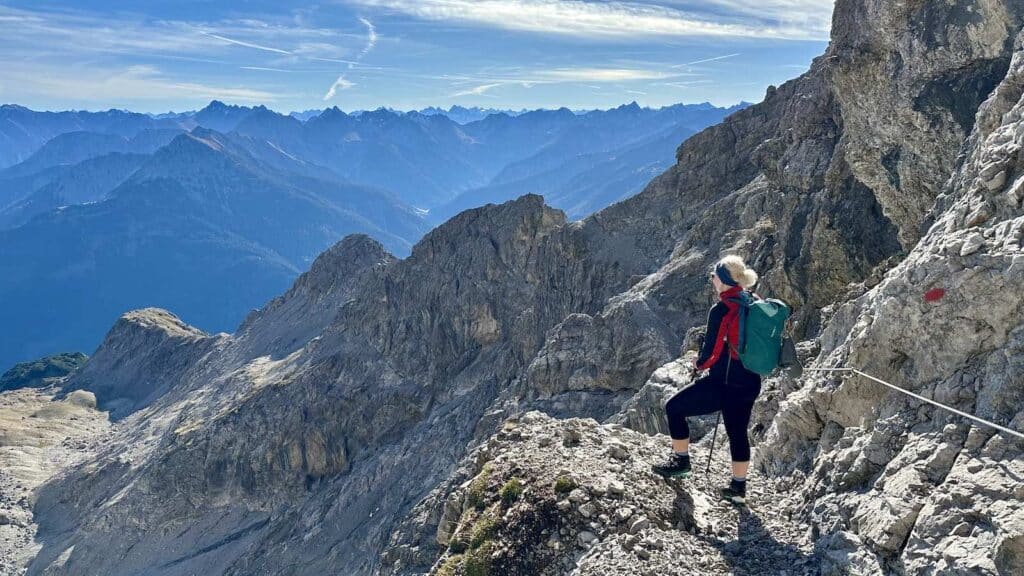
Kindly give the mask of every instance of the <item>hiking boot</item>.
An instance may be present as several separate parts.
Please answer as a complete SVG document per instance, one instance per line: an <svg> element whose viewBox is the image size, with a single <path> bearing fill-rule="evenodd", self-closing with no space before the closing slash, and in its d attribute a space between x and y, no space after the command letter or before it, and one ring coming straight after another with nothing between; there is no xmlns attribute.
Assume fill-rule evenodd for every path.
<svg viewBox="0 0 1024 576"><path fill-rule="evenodd" d="M720 494L723 499L733 504L740 505L745 505L746 482L739 482L733 479L728 486L720 489Z"/></svg>
<svg viewBox="0 0 1024 576"><path fill-rule="evenodd" d="M666 461L652 466L652 470L656 473L666 478L685 478L691 475L691 468L690 457L686 455L673 454Z"/></svg>

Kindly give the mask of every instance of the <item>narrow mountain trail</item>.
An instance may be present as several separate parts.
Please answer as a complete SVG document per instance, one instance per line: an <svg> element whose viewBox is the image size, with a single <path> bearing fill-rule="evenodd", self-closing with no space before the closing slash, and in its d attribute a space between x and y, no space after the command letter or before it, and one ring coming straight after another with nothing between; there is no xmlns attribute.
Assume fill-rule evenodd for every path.
<svg viewBox="0 0 1024 576"><path fill-rule="evenodd" d="M421 504L422 518L436 518L436 528L427 523L418 527L448 548L436 562L431 573L443 576L459 574L636 574L645 575L722 574L819 575L818 564L805 526L790 520L791 512L784 488L755 474L750 478L749 507L734 506L717 498L718 486L727 483L728 450L719 444L710 475L702 474L710 438L694 444L695 463L701 463L691 478L666 480L653 473L650 466L668 454L668 437L647 435L613 424L600 424L590 419L554 419L538 411L505 422L501 431L468 456L452 483Z"/></svg>
<svg viewBox="0 0 1024 576"><path fill-rule="evenodd" d="M819 560L815 555L808 525L798 518L799 500L797 496L803 486L792 483L792 479L767 478L752 469L748 482L747 507L739 507L714 498L719 488L728 484L730 464L724 426L720 426L710 472L705 474L707 452L710 448L710 435L706 435L690 449L695 459L694 475L687 479L671 481L682 483L681 490L699 490L713 499L714 506L707 512L711 531L696 536L712 546L720 554L722 561L711 567L714 573L743 575L747 574L812 575L820 573Z"/></svg>

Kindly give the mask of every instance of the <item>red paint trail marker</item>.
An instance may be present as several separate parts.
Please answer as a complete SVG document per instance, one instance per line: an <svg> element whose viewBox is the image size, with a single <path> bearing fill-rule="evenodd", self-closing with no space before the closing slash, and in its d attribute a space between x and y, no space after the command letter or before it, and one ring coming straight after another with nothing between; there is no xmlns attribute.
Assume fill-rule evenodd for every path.
<svg viewBox="0 0 1024 576"><path fill-rule="evenodd" d="M924 294L924 300L927 302L935 302L943 298L945 294L945 290L941 288L935 288L928 291Z"/></svg>

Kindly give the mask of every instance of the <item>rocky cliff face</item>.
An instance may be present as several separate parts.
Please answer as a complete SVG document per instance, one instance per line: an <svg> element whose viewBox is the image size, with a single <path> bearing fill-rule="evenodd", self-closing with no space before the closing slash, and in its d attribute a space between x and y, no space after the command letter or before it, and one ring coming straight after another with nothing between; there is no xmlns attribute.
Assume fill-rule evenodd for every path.
<svg viewBox="0 0 1024 576"><path fill-rule="evenodd" d="M379 573L499 574L516 572L601 574L746 571L749 557L814 573L1018 573L1022 551L1019 445L858 380L821 376L771 379L755 420L757 464L754 516L740 519L706 501L709 485L656 483L646 470L664 440L588 420L556 421L537 414L502 427L504 420L536 407L559 417L596 417L655 434L660 401L688 378L674 361L690 327L701 323L709 301L704 270L724 250L741 252L765 275L761 290L794 302L802 354L816 366L849 365L1004 423L1021 428L1021 200L1019 175L1021 73L1013 42L1024 15L1024 2L985 0L956 3L839 0L833 44L808 73L679 147L676 165L636 196L575 224L534 196L465 212L427 235L405 260L395 260L368 238L349 238L323 255L291 291L250 316L234 335L205 336L152 309L122 319L73 385L97 390L101 407L114 396L132 399L112 441L92 461L43 487L35 510L44 546L28 569L32 574ZM559 477L587 490L558 494ZM746 548L746 542L770 536L777 546ZM937 303L922 298L932 287L945 290ZM740 545L719 541L735 528Z"/></svg>
<svg viewBox="0 0 1024 576"><path fill-rule="evenodd" d="M371 240L353 236L324 254L287 294L251 316L234 336L209 337L182 326L169 314L149 309L123 318L97 353L98 360L69 384L100 390L102 397L140 397L135 388L163 392L132 406L145 406L123 422L123 435L90 467L45 489L37 512L62 542L42 551L29 571L132 573L154 565L169 573L189 573L214 561L220 570L239 573L272 572L284 563L299 562L309 571L329 570L343 562L353 574L371 570L396 518L445 477L474 435L490 433L501 412L488 413L499 392L517 378L542 341L546 329L574 310L596 311L597 303L625 287L625 268L589 252L578 230L532 195L513 203L469 211L425 237L408 259L397 261ZM155 508L175 534L134 530L137 517L150 515ZM142 384L134 362L151 365L174 385ZM89 512L104 503L110 508L101 518ZM279 547L287 542L291 552L283 559ZM61 526L81 528L60 536Z"/></svg>
<svg viewBox="0 0 1024 576"><path fill-rule="evenodd" d="M1020 486L1022 445L1016 440L897 395L861 378L838 379L820 375L787 400L767 439L777 450L763 459L767 469L786 475L798 464L812 487L805 496L806 516L823 535L823 547L847 550L854 564L915 573L936 569L950 573L1017 573L1024 569L1022 550L1024 519ZM1024 412L1021 353L1024 331L1024 303L1018 295L1024 282L1024 216L1019 197L1020 151L1024 129L1020 101L1024 91L1024 55L1019 38L1008 73L979 111L965 156L937 206L932 226L909 255L874 288L835 309L821 337L820 366L851 365L929 397L990 420L1020 429ZM941 299L930 302L923 297L928 290Z"/></svg>

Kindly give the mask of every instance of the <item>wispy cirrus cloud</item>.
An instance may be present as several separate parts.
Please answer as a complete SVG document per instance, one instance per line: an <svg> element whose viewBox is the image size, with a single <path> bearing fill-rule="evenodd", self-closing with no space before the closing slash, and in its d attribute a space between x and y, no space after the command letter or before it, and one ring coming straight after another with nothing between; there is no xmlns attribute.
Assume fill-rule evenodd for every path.
<svg viewBox="0 0 1024 576"><path fill-rule="evenodd" d="M440 78L452 81L454 85L473 85L473 87L459 90L451 94L452 97L479 96L503 86L517 85L528 88L537 85L576 83L583 85L587 83L605 83L616 84L626 82L662 80L692 76L695 74L639 68L564 67L550 69L528 70L517 69L504 74L493 70L488 74L455 76L445 75Z"/></svg>
<svg viewBox="0 0 1024 576"><path fill-rule="evenodd" d="M367 29L367 37L365 46L355 58L356 61L362 60L376 45L378 39L376 29L372 22L365 18L360 17L359 20Z"/></svg>
<svg viewBox="0 0 1024 576"><path fill-rule="evenodd" d="M210 64L226 64L229 57L235 59L236 69L263 72L286 72L302 63L311 61L341 63L351 70L374 48L378 40L377 30L369 19L357 18L367 33L359 35L290 22L269 22L253 18L199 22L147 19L127 16L103 17L81 12L51 12L0 7L0 49L13 58L43 60L65 58L71 55L78 59L92 59L94 67L100 62L126 59L163 59L200 62ZM256 95L269 102L275 99L268 90L217 89L189 80L178 81L177 86L166 84L166 72L160 81L150 75L144 78L137 71L121 73L129 69L111 64L106 68L112 78L131 86L151 85L157 93L179 92L182 87L239 101L253 101ZM329 86L327 99L355 84L342 75ZM56 86L53 82L28 78L41 86ZM352 47L352 41L358 38L364 43L357 52ZM210 57L221 55L223 62ZM9 76L0 71L0 79ZM248 62L236 62L244 57ZM246 58L245 51L253 54Z"/></svg>
<svg viewBox="0 0 1024 576"><path fill-rule="evenodd" d="M359 20L367 29L366 41L362 50L352 60L346 62L350 70L358 65L363 58L372 51L376 44L378 39L376 29L373 23L366 18L360 17ZM351 88L356 85L347 79L345 74L341 74L332 84L323 98L324 101L328 101L334 98L338 90L346 90Z"/></svg>
<svg viewBox="0 0 1024 576"><path fill-rule="evenodd" d="M349 52L344 46L351 36L331 29L271 23L253 19L194 22L175 20L151 20L139 17L121 16L101 16L85 13L31 11L0 6L0 45L7 49L19 50L39 56L53 53L72 54L79 57L90 55L122 55L165 54L203 56L234 46L242 47L287 56L299 54L293 47L313 45L319 48L306 54L328 57L342 57Z"/></svg>
<svg viewBox="0 0 1024 576"><path fill-rule="evenodd" d="M452 97L475 96L483 95L488 91L503 85L505 84L497 81L496 83L482 84L469 89L456 92L450 95Z"/></svg>
<svg viewBox="0 0 1024 576"><path fill-rule="evenodd" d="M293 52L277 48L265 46L253 43L230 38L216 34L200 30L199 33L204 35L230 44L270 52L288 55L293 55Z"/></svg>
<svg viewBox="0 0 1024 576"><path fill-rule="evenodd" d="M341 74L329 88L322 100L327 101L335 97L338 90L346 90L353 87L355 84L345 78L345 76Z"/></svg>
<svg viewBox="0 0 1024 576"><path fill-rule="evenodd" d="M697 86L712 84L714 83L714 80L708 79L700 79L696 80L684 81L670 82L666 82L662 85L678 88L691 88Z"/></svg>
<svg viewBox="0 0 1024 576"><path fill-rule="evenodd" d="M354 4L398 12L425 20L458 22L520 31L595 38L624 39L659 36L698 37L710 36L790 39L827 39L831 0L767 0L770 12L754 12L759 3L727 0L712 0L715 11L699 10L701 2L680 2L680 8L636 2L590 2L579 0L350 0ZM810 8L821 17L808 18L805 11Z"/></svg>
<svg viewBox="0 0 1024 576"><path fill-rule="evenodd" d="M208 2L193 3L186 12L171 3L139 3L112 8L104 3L55 0L15 8L0 2L0 99L43 107L106 105L152 111L194 105L199 97L274 104L303 110L328 99L350 107L446 105L474 98L499 98L510 107L618 105L627 91L644 92L643 105L663 105L687 98L725 103L756 99L763 90L731 89L737 81L778 85L823 48L822 42L789 42L779 38L826 38L831 0L383 0L332 0L314 5L297 0L249 3L244 7ZM601 93L599 99L579 95Z"/></svg>
<svg viewBox="0 0 1024 576"><path fill-rule="evenodd" d="M140 100L164 100L172 98L199 103L213 99L221 99L247 103L270 103L288 95L240 86L227 86L191 81L182 81L166 75L157 67L144 65L116 68L84 66L71 69L54 67L37 63L7 63L4 69L4 77L10 82L15 82L28 93L51 97L56 95L100 103L127 99Z"/></svg>
<svg viewBox="0 0 1024 576"><path fill-rule="evenodd" d="M673 68L679 68L701 64L733 58L742 55L739 53L733 53L724 55L702 59L681 64L674 65Z"/></svg>
<svg viewBox="0 0 1024 576"><path fill-rule="evenodd" d="M662 79L674 76L674 73L650 69L626 68L571 67L535 71L536 76L542 80L547 80L567 82L615 82Z"/></svg>
<svg viewBox="0 0 1024 576"><path fill-rule="evenodd" d="M828 30L835 0L673 0L672 4L679 5L681 9L691 10L701 7L714 7L719 14L730 15L765 20L772 20Z"/></svg>
<svg viewBox="0 0 1024 576"><path fill-rule="evenodd" d="M267 67L255 66L240 66L241 69L257 71L277 72L286 73L290 73L294 71L292 70L280 68Z"/></svg>

